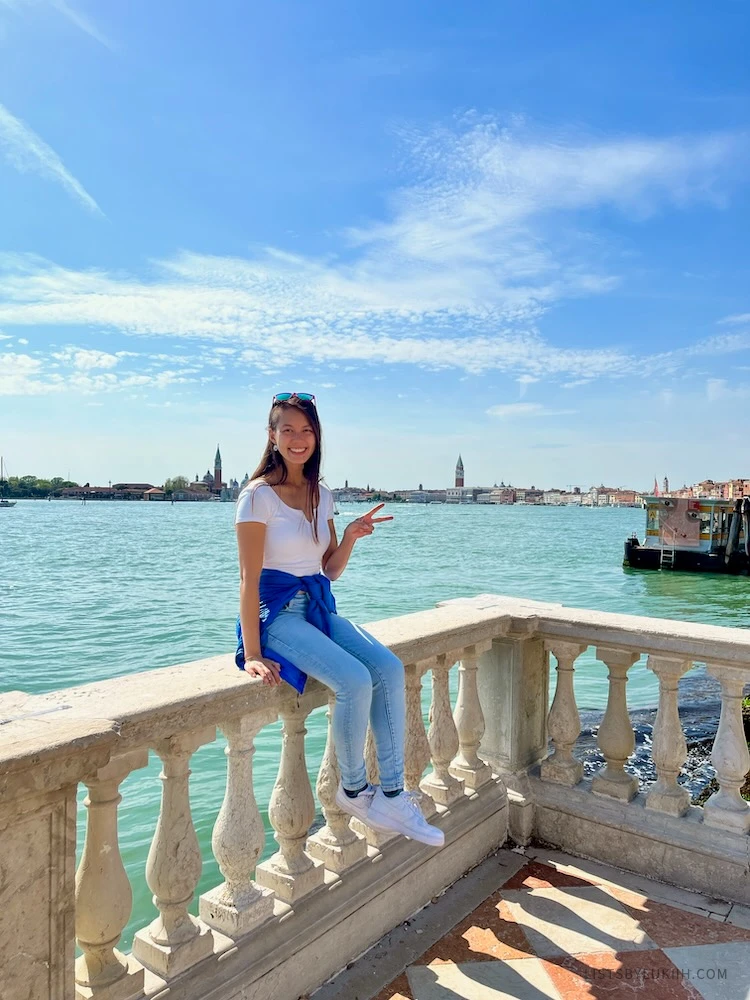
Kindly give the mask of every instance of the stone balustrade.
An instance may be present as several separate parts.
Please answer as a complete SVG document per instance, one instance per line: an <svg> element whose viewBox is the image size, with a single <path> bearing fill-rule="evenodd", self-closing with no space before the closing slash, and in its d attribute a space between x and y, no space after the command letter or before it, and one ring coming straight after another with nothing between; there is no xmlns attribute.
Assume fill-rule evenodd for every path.
<svg viewBox="0 0 750 1000"><path fill-rule="evenodd" d="M228 655L29 698L18 692L1 696L0 769L0 996L23 1000L134 1000L146 997L199 1000L293 1000L322 982L510 837L523 843L536 836L568 850L728 898L749 901L750 807L738 793L750 765L740 717L743 686L750 680L750 631L580 610L484 594L368 626L405 663L407 716L405 783L447 838L441 850L373 831L342 813L333 799L340 775L330 732L331 692L311 680L301 698L285 686L271 690L239 673ZM129 955L118 947L132 908L132 889L118 847L118 810L123 779L146 764L150 752L161 760L161 804L144 873L155 910L136 934ZM692 806L678 779L687 751L678 711L679 680L694 662L704 662L721 687L721 717L712 756L720 788L703 809ZM191 760L198 749L216 739L217 730L226 742L226 792L214 825L211 848L224 881L200 896L197 917L191 911L203 864L190 803ZM592 646L608 677L608 704L597 735L604 762L598 773L586 779L574 748L581 729L574 684L576 660ZM626 698L628 673L643 655L659 682L659 705L652 739L656 780L644 793L626 764L635 744ZM279 719L282 726L278 773L267 807L277 850L262 862L267 838L253 784L254 741L265 726ZM311 834L317 812L305 744L308 716L328 706L328 737L314 786L325 824ZM85 824L85 842L75 878L76 791L83 784L88 792L78 823ZM432 678L427 728L422 695L425 676ZM368 738L368 774L378 777L372 740ZM550 663L558 680L551 706L549 698Z"/></svg>

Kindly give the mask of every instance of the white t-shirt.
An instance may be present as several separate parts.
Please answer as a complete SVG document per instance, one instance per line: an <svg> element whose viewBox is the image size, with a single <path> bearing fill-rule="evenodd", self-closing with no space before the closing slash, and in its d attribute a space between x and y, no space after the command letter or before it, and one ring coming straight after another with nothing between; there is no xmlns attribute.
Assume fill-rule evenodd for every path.
<svg viewBox="0 0 750 1000"><path fill-rule="evenodd" d="M320 483L320 500L317 513L318 543L314 538L311 524L302 511L292 508L285 504L270 486L261 480L253 480L243 489L237 501L235 523L246 522L264 523L266 527L263 568L283 571L298 576L314 575L321 572L321 560L331 541L328 520L333 517L334 501L331 491Z"/></svg>

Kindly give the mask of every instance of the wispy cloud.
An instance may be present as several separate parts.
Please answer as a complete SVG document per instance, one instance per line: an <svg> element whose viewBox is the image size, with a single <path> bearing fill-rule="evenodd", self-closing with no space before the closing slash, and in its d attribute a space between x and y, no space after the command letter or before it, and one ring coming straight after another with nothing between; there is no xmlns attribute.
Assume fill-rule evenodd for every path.
<svg viewBox="0 0 750 1000"><path fill-rule="evenodd" d="M17 10L50 6L81 30L101 44L112 50L114 47L110 41L88 17L73 7L64 0L0 0L0 6L5 6Z"/></svg>
<svg viewBox="0 0 750 1000"><path fill-rule="evenodd" d="M92 327L142 336L192 338L240 348L246 365L275 372L294 359L348 365L388 363L479 373L495 369L518 377L521 394L530 380L550 376L576 380L643 373L645 362L625 347L582 349L554 345L540 333L539 319L560 300L606 294L621 278L602 270L601 252L593 253L580 214L607 207L640 220L668 205L679 207L696 200L719 205L745 140L729 135L663 139L626 138L604 139L535 135L522 124L511 130L472 116L451 128L407 135L415 181L391 195L385 219L344 232L339 255L320 259L268 248L248 259L182 253L151 264L150 274L132 277L66 269L32 257L6 257L0 304L0 323Z"/></svg>
<svg viewBox="0 0 750 1000"><path fill-rule="evenodd" d="M507 404L499 404L491 407L486 410L487 415L503 418L524 418L569 415L575 413L575 410L546 408L542 403L518 402Z"/></svg>
<svg viewBox="0 0 750 1000"><path fill-rule="evenodd" d="M715 403L720 402L727 404L732 402L736 402L741 405L750 397L750 386L744 385L730 386L726 379L718 378L708 378L705 387L707 401Z"/></svg>
<svg viewBox="0 0 750 1000"><path fill-rule="evenodd" d="M60 13L80 29L100 43L110 49L115 48L110 41L93 23L89 18L69 5L65 0L49 0L50 4Z"/></svg>
<svg viewBox="0 0 750 1000"><path fill-rule="evenodd" d="M539 381L537 377L529 375L521 375L517 380L519 387L519 395L522 399L526 394L529 385L533 384Z"/></svg>
<svg viewBox="0 0 750 1000"><path fill-rule="evenodd" d="M67 348L63 351L52 354L55 359L71 364L73 368L82 371L89 371L97 369L110 369L115 367L122 361L120 356L96 350L79 348Z"/></svg>
<svg viewBox="0 0 750 1000"><path fill-rule="evenodd" d="M719 321L720 324L725 325L735 325L750 324L750 313L745 313L743 314L739 314L726 317Z"/></svg>
<svg viewBox="0 0 750 1000"><path fill-rule="evenodd" d="M22 172L31 172L58 183L90 211L99 215L103 214L97 204L76 178L72 176L54 150L49 146L21 120L14 116L0 103L0 152L11 165Z"/></svg>
<svg viewBox="0 0 750 1000"><path fill-rule="evenodd" d="M202 385L216 380L218 376L204 373L202 364L192 360L179 366L154 363L152 359L146 358L147 364L119 370L124 359L141 356L119 351L117 355L73 346L68 346L49 355L22 353L11 351L0 352L0 396L35 396L71 392L83 395L118 392L124 390L144 392L153 390L160 391L191 385Z"/></svg>

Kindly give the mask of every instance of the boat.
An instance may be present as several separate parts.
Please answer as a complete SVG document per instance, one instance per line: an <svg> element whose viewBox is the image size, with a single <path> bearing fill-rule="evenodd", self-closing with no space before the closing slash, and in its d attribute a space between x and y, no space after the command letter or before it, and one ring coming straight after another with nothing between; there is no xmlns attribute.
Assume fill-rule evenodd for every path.
<svg viewBox="0 0 750 1000"><path fill-rule="evenodd" d="M626 540L623 566L636 569L669 570L738 574L750 574L750 497L734 499L680 498L652 495L643 498L646 511L646 528L644 542L640 542L636 534Z"/></svg>
<svg viewBox="0 0 750 1000"><path fill-rule="evenodd" d="M4 492L5 482L4 461L2 456L0 456L0 508L10 508L15 506L17 501L4 498L1 494Z"/></svg>

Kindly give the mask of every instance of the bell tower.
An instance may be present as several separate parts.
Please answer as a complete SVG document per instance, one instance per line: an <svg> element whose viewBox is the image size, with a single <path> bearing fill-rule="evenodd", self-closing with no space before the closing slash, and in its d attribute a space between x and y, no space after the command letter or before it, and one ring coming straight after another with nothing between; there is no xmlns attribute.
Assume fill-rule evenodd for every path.
<svg viewBox="0 0 750 1000"><path fill-rule="evenodd" d="M462 460L461 455L459 455L455 471L455 487L464 487L464 468Z"/></svg>
<svg viewBox="0 0 750 1000"><path fill-rule="evenodd" d="M214 492L220 492L222 487L222 461L218 444L214 463Z"/></svg>

